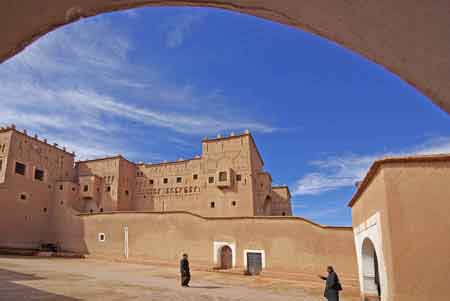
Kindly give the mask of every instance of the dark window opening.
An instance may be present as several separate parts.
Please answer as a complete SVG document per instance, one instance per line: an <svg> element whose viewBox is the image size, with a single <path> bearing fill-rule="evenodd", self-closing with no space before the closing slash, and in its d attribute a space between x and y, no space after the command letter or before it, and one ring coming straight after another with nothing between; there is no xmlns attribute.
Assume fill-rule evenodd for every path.
<svg viewBox="0 0 450 301"><path fill-rule="evenodd" d="M93 209L90 209L90 213L92 214L93 213Z"/></svg>
<svg viewBox="0 0 450 301"><path fill-rule="evenodd" d="M83 190L85 192L87 192L89 190L89 186L88 185L84 185Z"/></svg>
<svg viewBox="0 0 450 301"><path fill-rule="evenodd" d="M282 212L282 216L285 216L287 214L284 212Z"/></svg>
<svg viewBox="0 0 450 301"><path fill-rule="evenodd" d="M194 180L197 180L198 179L198 175L196 174L194 174L193 177Z"/></svg>
<svg viewBox="0 0 450 301"><path fill-rule="evenodd" d="M18 162L16 162L15 168L15 172L16 174L25 175L26 169L26 165Z"/></svg>
<svg viewBox="0 0 450 301"><path fill-rule="evenodd" d="M25 194L20 194L20 199L22 200L26 200L27 199L27 195Z"/></svg>
<svg viewBox="0 0 450 301"><path fill-rule="evenodd" d="M59 188L61 190L63 190L63 185L60 185Z"/></svg>
<svg viewBox="0 0 450 301"><path fill-rule="evenodd" d="M232 201L232 206L236 206L236 201Z"/></svg>
<svg viewBox="0 0 450 301"><path fill-rule="evenodd" d="M63 205L64 203L64 201L60 201L60 205Z"/></svg>
<svg viewBox="0 0 450 301"><path fill-rule="evenodd" d="M152 178L150 181L149 179L149 184L152 185L154 184L154 180Z"/></svg>
<svg viewBox="0 0 450 301"><path fill-rule="evenodd" d="M239 174L237 174L236 177L236 181L241 181L242 180L242 176Z"/></svg>
<svg viewBox="0 0 450 301"><path fill-rule="evenodd" d="M211 202L210 205L211 208L215 208L215 202Z"/></svg>
<svg viewBox="0 0 450 301"><path fill-rule="evenodd" d="M99 240L101 241L105 241L105 235L104 234L100 234L99 236Z"/></svg>
<svg viewBox="0 0 450 301"><path fill-rule="evenodd" d="M163 181L164 184L167 184L168 182L168 178L164 178Z"/></svg>
<svg viewBox="0 0 450 301"><path fill-rule="evenodd" d="M182 177L177 177L176 181L177 183L181 183L182 181Z"/></svg>
<svg viewBox="0 0 450 301"><path fill-rule="evenodd" d="M125 195L129 196L127 195L129 195L129 191L127 190L125 190Z"/></svg>
<svg viewBox="0 0 450 301"><path fill-rule="evenodd" d="M103 208L100 208L100 212L103 212L104 211Z"/></svg>
<svg viewBox="0 0 450 301"><path fill-rule="evenodd" d="M52 186L50 185L48 185L48 189L52 189Z"/></svg>
<svg viewBox="0 0 450 301"><path fill-rule="evenodd" d="M43 208L43 212L47 212L47 208Z"/></svg>
<svg viewBox="0 0 450 301"><path fill-rule="evenodd" d="M3 160L0 160L0 171L2 171Z"/></svg>
<svg viewBox="0 0 450 301"><path fill-rule="evenodd" d="M100 188L97 188L97 192L100 192Z"/></svg>
<svg viewBox="0 0 450 301"><path fill-rule="evenodd" d="M213 182L214 184L214 177L209 177L208 179L208 183L212 184Z"/></svg>
<svg viewBox="0 0 450 301"><path fill-rule="evenodd" d="M76 190L76 188L74 187L72 187L72 191L75 192Z"/></svg>
<svg viewBox="0 0 450 301"><path fill-rule="evenodd" d="M227 172L223 171L224 172L219 172L219 181L227 181Z"/></svg>
<svg viewBox="0 0 450 301"><path fill-rule="evenodd" d="M109 186L107 186L107 192L110 192L111 191L111 187Z"/></svg>

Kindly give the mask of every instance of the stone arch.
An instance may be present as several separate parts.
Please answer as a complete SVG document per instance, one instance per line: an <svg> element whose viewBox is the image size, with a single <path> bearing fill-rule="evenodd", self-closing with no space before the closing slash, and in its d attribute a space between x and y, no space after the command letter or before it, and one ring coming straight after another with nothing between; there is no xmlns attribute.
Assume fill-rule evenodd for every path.
<svg viewBox="0 0 450 301"><path fill-rule="evenodd" d="M225 245L220 248L220 268L223 269L231 269L233 266L233 252L230 246L226 245Z"/></svg>
<svg viewBox="0 0 450 301"><path fill-rule="evenodd" d="M381 297L380 272L378 261L378 256L375 247L373 243L369 238L365 238L362 245L362 264L363 290L364 296L371 297Z"/></svg>
<svg viewBox="0 0 450 301"><path fill-rule="evenodd" d="M311 32L333 41L364 56L373 61L382 65L419 90L444 110L450 113L450 40L441 38L450 36L450 1L435 1L431 4L426 1L417 1L412 4L407 0L350 1L304 0L257 0L249 2L242 0L162 0L107 0L99 1L71 0L50 0L34 1L18 0L11 4L7 1L0 2L0 62L14 55L41 36L54 29L84 17L94 16L102 13L146 6L205 6L226 9L267 19ZM410 30L413 23L415 30ZM36 11L40 12L36 18Z"/></svg>

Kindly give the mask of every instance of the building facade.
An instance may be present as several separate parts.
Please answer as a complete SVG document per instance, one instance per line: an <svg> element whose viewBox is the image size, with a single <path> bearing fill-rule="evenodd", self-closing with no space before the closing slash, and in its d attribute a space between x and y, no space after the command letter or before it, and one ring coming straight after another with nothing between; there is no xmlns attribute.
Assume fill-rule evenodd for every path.
<svg viewBox="0 0 450 301"><path fill-rule="evenodd" d="M450 155L431 155L410 157L388 158L375 161L364 179L359 186L349 205L352 210L352 218L355 247L357 257L361 295L361 300L393 300L397 301L410 300L436 300L441 301L450 300L450 294L448 290L450 263L450 220L448 216L450 211Z"/></svg>
<svg viewBox="0 0 450 301"><path fill-rule="evenodd" d="M1 197L8 201L19 200L35 204L40 204L42 208L48 208L48 202L65 202L71 205L73 209L83 213L92 213L116 211L185 211L205 216L292 216L289 188L285 186L273 187L271 175L263 169L264 163L253 139L250 133L222 138L206 139L202 141L202 155L192 159L154 164L136 164L119 155L100 159L75 162L74 155L55 145L51 145L34 137L28 136L26 132L19 132L13 127L0 129L0 181L3 187Z"/></svg>

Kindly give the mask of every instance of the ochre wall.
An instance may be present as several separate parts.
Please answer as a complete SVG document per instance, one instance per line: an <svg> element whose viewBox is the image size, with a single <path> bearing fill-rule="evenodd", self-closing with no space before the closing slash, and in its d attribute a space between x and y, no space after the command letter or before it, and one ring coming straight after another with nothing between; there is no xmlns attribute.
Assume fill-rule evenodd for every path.
<svg viewBox="0 0 450 301"><path fill-rule="evenodd" d="M392 300L419 301L427 300L440 301L450 300L450 292L448 288L450 281L450 217L450 162L435 162L431 163L388 164L384 167L389 219L389 229L392 246L392 265L393 285Z"/></svg>
<svg viewBox="0 0 450 301"><path fill-rule="evenodd" d="M342 277L355 277L357 273L356 266L356 259L353 244L353 236L351 228L324 228L299 218L291 217L205 218L188 213L179 212L161 213L126 213L122 212L87 215L61 219L67 226L57 227L60 231L58 239L63 248L73 251L86 251L93 255L122 258L124 253L124 225L129 228L129 250L130 258L138 258L177 263L183 251L189 253L193 265L213 267L213 241L236 243L236 267L244 268L244 249L263 249L266 253L267 269L297 272L322 273L328 264L334 265ZM84 239L72 239L73 227L83 230ZM98 233L106 233L106 242L98 242ZM60 207L61 216L69 213Z"/></svg>
<svg viewBox="0 0 450 301"><path fill-rule="evenodd" d="M268 19L318 34L357 52L371 60L384 66L418 89L443 109L450 113L450 38L450 0L417 1L403 0L352 1L308 0L188 0L44 0L40 1L20 0L7 0L0 2L0 62L10 57L44 34L60 26L74 21L81 17L93 16L105 12L141 6L166 6L177 5L206 6L224 8Z"/></svg>

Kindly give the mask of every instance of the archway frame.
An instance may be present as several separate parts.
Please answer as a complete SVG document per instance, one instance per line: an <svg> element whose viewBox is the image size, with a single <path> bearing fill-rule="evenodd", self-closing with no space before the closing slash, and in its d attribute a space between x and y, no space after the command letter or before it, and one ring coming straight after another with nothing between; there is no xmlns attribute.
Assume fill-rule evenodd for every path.
<svg viewBox="0 0 450 301"><path fill-rule="evenodd" d="M213 264L216 266L220 266L221 262L221 256L220 258L222 247L227 246L231 249L232 253L232 268L236 268L236 243L234 242L218 241L214 241L213 244Z"/></svg>
<svg viewBox="0 0 450 301"><path fill-rule="evenodd" d="M359 282L360 284L361 296L364 296L365 292L364 281L364 277L363 246L365 241L370 241L374 248L378 261L378 267L381 295L381 300L389 300L390 293L389 288L389 278L387 272L385 257L383 250L383 245L380 216L380 212L377 212L357 227L354 228L354 237L356 253L358 265Z"/></svg>
<svg viewBox="0 0 450 301"><path fill-rule="evenodd" d="M7 0L0 3L0 62L15 55L41 36L61 26L75 21L81 18L93 16L103 13L147 6L188 6L221 8L260 17L314 33L354 51L388 69L429 97L438 106L450 114L450 37L450 26L450 2L446 0L436 0L431 4L426 1L416 1L412 4L410 0L347 1L307 0L193 0L186 1L176 0L44 0L40 1L18 0Z"/></svg>

